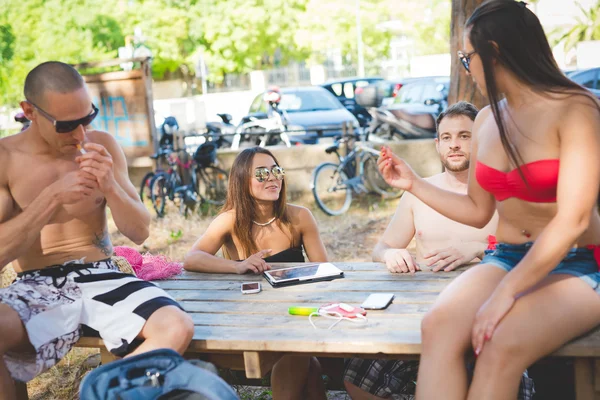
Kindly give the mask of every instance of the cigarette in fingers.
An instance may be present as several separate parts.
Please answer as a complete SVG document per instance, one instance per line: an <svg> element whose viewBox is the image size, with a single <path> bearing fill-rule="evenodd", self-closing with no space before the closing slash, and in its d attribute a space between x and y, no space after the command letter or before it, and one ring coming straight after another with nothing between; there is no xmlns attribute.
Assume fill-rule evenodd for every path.
<svg viewBox="0 0 600 400"><path fill-rule="evenodd" d="M80 154L85 154L88 152L80 145L82 144L78 144L76 145L77 149L82 153Z"/></svg>

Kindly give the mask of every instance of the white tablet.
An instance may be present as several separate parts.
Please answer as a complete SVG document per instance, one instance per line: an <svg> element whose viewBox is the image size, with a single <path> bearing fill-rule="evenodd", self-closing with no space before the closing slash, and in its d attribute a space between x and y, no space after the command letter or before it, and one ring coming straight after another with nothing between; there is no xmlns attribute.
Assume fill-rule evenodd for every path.
<svg viewBox="0 0 600 400"><path fill-rule="evenodd" d="M275 287L282 286L334 279L343 277L343 271L338 268L334 265L330 263L321 263L319 264L312 264L266 271L263 274L270 284Z"/></svg>

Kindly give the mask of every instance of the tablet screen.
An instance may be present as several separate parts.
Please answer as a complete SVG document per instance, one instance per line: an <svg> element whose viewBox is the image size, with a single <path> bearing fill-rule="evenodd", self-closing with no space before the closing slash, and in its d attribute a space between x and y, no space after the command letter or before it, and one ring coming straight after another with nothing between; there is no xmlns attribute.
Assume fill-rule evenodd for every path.
<svg viewBox="0 0 600 400"><path fill-rule="evenodd" d="M276 281L312 276L316 275L319 267L318 265L311 265L313 266L308 266L289 269L272 270L268 272L274 279Z"/></svg>
<svg viewBox="0 0 600 400"><path fill-rule="evenodd" d="M310 265L276 270L266 271L273 279L273 281L277 282L292 279L296 279L310 277L318 277L332 275L334 275L342 271L330 263L324 263L322 264Z"/></svg>

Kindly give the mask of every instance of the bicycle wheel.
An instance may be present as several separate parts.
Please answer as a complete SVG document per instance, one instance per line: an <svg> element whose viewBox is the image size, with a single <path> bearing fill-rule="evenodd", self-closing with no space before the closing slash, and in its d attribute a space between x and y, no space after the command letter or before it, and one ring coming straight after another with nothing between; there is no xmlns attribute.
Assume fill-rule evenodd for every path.
<svg viewBox="0 0 600 400"><path fill-rule="evenodd" d="M167 200L169 188L168 187L168 181L169 175L166 173L159 173L154 176L151 181L149 190L153 207L155 210L159 218L164 216L164 212Z"/></svg>
<svg viewBox="0 0 600 400"><path fill-rule="evenodd" d="M328 215L335 216L341 215L349 209L352 199L352 190L345 185L348 177L344 171L338 171L338 165L333 163L322 163L314 169L312 184L312 191L316 202L319 208Z"/></svg>
<svg viewBox="0 0 600 400"><path fill-rule="evenodd" d="M149 189L152 178L155 176L155 172L151 171L146 174L141 181L139 195L142 202L143 204L147 200L151 200L150 191Z"/></svg>
<svg viewBox="0 0 600 400"><path fill-rule="evenodd" d="M175 191L175 198L177 199L176 204L179 203L179 213L187 219L196 209L199 202L198 195L194 191L194 186L190 185L178 187Z"/></svg>
<svg viewBox="0 0 600 400"><path fill-rule="evenodd" d="M221 168L213 166L207 167L199 167L196 171L196 186L197 192L206 203L213 205L223 205L226 199L228 183L228 173Z"/></svg>
<svg viewBox="0 0 600 400"><path fill-rule="evenodd" d="M403 191L395 188L387 184L378 169L377 163L374 157L369 157L364 161L363 168L363 175L368 186L371 191L385 198L396 198L402 195Z"/></svg>

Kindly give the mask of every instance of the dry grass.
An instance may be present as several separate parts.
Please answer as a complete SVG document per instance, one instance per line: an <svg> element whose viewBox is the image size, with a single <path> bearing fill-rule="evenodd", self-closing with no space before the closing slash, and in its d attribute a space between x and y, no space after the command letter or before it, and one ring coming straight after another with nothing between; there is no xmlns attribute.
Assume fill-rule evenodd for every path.
<svg viewBox="0 0 600 400"><path fill-rule="evenodd" d="M330 259L336 261L371 261L370 253L378 238L383 232L397 204L397 200L383 201L377 197L362 197L355 202L347 214L339 217L329 217L316 208L310 199L296 199L294 203L310 207L317 220L323 241L325 245ZM85 374L99 363L98 350L82 349L74 349L56 367L41 375L28 385L29 395L32 400L76 400L80 381ZM165 218L159 219L153 218L150 237L138 250L142 252L148 251L154 254L164 254L174 260L181 260L197 238L202 234L212 220L213 216L203 216L195 215L187 219L179 215L174 207L169 209ZM238 390L242 399L271 399L270 392L267 388L258 389L239 386ZM114 245L136 246L119 233L111 219L109 224L109 228ZM346 399L345 394L338 392L330 392L328 398L333 399Z"/></svg>

